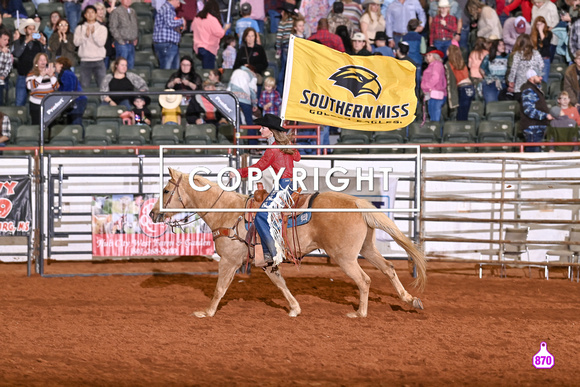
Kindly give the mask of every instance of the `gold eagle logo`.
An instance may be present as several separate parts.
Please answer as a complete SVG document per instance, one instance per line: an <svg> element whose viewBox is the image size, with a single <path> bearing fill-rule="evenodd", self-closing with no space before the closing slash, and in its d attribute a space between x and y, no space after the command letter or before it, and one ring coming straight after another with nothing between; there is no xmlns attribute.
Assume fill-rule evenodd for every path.
<svg viewBox="0 0 580 387"><path fill-rule="evenodd" d="M377 79L378 75L366 68L360 66L348 65L341 68L327 79L334 81L334 85L337 86L342 87L350 91L353 95L355 97L365 94L370 94L378 99L383 88Z"/></svg>

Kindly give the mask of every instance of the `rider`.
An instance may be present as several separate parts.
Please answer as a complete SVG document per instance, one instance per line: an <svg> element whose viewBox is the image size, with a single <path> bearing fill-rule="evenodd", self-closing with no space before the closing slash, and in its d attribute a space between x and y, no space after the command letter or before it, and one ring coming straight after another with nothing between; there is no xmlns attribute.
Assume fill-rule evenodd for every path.
<svg viewBox="0 0 580 387"><path fill-rule="evenodd" d="M278 186L274 186L270 194L264 201L260 208L279 208L284 206L284 201L288 201L292 192L292 181L294 162L300 160L301 156L297 149L290 148L268 148L258 162L251 166L263 171L269 167L273 168L276 174L284 167ZM269 212L258 212L255 218L256 228L260 236L266 265L277 265L282 262L284 253L283 242L281 234L281 221L279 213ZM272 114L267 114L253 122L262 126L260 130L261 136L267 139L269 145L291 145L291 140L287 133L288 129L282 127L282 119ZM248 176L248 167L238 170L243 178Z"/></svg>

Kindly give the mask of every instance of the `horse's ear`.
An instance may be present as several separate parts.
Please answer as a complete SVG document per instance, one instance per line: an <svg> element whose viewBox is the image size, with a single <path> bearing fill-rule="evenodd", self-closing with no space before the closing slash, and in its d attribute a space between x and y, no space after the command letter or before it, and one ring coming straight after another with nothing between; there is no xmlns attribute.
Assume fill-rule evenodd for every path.
<svg viewBox="0 0 580 387"><path fill-rule="evenodd" d="M171 168L168 168L170 176L173 180L177 180L176 177L177 171Z"/></svg>

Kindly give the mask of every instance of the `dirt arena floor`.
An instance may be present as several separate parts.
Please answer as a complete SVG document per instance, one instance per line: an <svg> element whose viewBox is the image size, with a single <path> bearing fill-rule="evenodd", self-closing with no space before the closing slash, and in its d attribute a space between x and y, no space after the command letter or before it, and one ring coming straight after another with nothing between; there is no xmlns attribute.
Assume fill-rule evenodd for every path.
<svg viewBox="0 0 580 387"><path fill-rule="evenodd" d="M345 315L358 305L358 290L339 268L315 259L298 266L284 265L282 269L290 289L301 304L302 316L290 318L285 300L262 271L254 269L251 276L236 276L215 317L202 319L190 316L192 312L206 307L213 292L216 275L167 275L42 278L37 275L27 278L25 265L18 264L0 264L0 385L48 386L52 385L143 386L227 386L301 386L441 386L445 385L506 386L577 386L580 367L580 284L566 280L563 272L555 272L549 281L541 279L536 268L530 278L524 278L527 270L511 269L507 278L494 277L487 269L483 279L477 279L473 265L452 266L436 263L429 264L427 289L420 295L426 310L416 311L399 300L386 277L367 264L362 265L372 279L369 314L366 319L349 319ZM218 270L215 262L197 262L108 264L60 263L47 266L46 273L103 272L193 272ZM539 351L542 340L555 359L554 368L538 371L532 364L532 357ZM406 262L395 262L401 280L406 287L412 279L406 269Z"/></svg>

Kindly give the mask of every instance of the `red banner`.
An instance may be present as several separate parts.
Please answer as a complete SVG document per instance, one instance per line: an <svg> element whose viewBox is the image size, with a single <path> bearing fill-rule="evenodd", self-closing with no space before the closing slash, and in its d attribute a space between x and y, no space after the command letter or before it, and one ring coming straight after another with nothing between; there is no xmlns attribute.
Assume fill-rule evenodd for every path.
<svg viewBox="0 0 580 387"><path fill-rule="evenodd" d="M198 255L214 255L214 246L211 231L201 219L185 225L181 228L177 228L175 234L165 223L153 223L148 214L156 203L157 199L151 195L114 195L108 196L93 197L92 210L93 217L92 228L93 237L92 244L93 256L104 257L151 256ZM176 219L183 218L187 214L177 214Z"/></svg>

